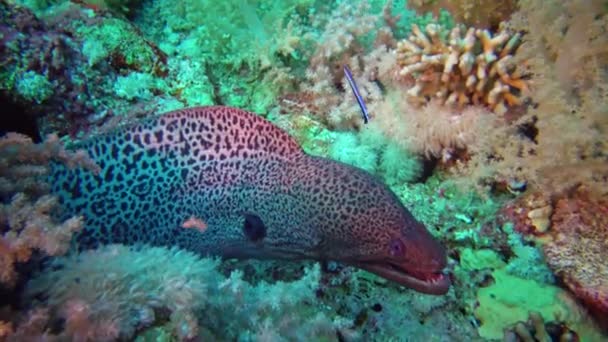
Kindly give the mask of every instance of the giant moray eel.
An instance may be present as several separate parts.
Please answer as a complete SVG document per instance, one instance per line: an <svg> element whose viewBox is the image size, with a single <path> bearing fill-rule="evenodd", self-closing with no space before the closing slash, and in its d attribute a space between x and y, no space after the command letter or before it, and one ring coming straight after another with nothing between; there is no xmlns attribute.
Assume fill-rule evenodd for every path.
<svg viewBox="0 0 608 342"><path fill-rule="evenodd" d="M224 257L335 260L361 268L424 293L444 294L451 284L442 271L446 265L446 251L411 214L385 185L365 171L328 159L306 155L289 135L257 115L230 107L199 107L169 112L85 141L78 147L85 149L102 170L96 175L84 169L71 170L56 164L52 173L53 192L59 196L67 216L82 214L85 218L85 228L78 238L80 246L91 247L103 243L147 243L157 245L175 245L204 254L219 255ZM200 229L183 228L198 223Z"/></svg>

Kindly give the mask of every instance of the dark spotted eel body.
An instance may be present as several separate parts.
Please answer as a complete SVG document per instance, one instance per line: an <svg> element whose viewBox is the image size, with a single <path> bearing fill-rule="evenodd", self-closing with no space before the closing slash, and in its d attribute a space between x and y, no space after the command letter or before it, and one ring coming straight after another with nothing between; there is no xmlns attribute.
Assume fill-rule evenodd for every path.
<svg viewBox="0 0 608 342"><path fill-rule="evenodd" d="M388 188L371 175L361 170L331 160L307 155L289 135L257 115L234 108L216 106L184 109L153 117L84 142L77 148L84 148L102 170L98 175L84 169L71 170L56 164L52 173L53 192L60 198L67 216L80 214L85 216L85 230L77 237L80 247L93 247L101 243L147 243L157 245L175 245L204 254L238 257L297 259L338 260L365 269L423 292L438 294L447 292L449 281L441 272L446 262L445 252L421 224L415 220ZM202 223L200 229L183 228L190 219Z"/></svg>

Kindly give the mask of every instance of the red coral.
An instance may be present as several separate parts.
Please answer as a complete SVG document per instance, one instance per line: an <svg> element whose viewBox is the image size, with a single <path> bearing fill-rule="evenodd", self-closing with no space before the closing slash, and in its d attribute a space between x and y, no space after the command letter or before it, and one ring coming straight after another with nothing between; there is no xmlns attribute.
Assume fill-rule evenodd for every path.
<svg viewBox="0 0 608 342"><path fill-rule="evenodd" d="M552 226L550 231L551 239L544 247L545 254L549 265L557 275L561 277L568 288L582 301L587 304L592 313L601 320L603 324L608 325L608 271L608 209L608 198L596 196L583 189L579 189L574 195L557 201L552 219Z"/></svg>

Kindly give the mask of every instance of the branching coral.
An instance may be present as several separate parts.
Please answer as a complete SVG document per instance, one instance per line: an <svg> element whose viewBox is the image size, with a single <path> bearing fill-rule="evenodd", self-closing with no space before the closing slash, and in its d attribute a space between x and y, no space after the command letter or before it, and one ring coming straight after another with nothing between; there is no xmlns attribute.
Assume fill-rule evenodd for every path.
<svg viewBox="0 0 608 342"><path fill-rule="evenodd" d="M90 159L84 149L72 152L66 150L63 144L56 135L48 135L43 143L35 144L29 137L15 133L9 133L0 139L0 199L18 192L24 192L30 195L38 195L48 190L43 178L48 172L48 168L51 161L62 163L70 168L79 167L84 167L95 173L99 172L99 167Z"/></svg>
<svg viewBox="0 0 608 342"><path fill-rule="evenodd" d="M601 0L579 1L533 1L521 0L519 11L513 15L508 25L514 30L527 32L522 38L522 43L513 58L517 64L527 64L533 74L529 84L532 106L525 106L525 111L510 111L505 119L511 123L502 129L492 131L484 145L478 145L481 151L467 165L468 179L476 178L474 174L483 169L488 170L494 179L500 182L508 182L513 179L526 181L529 189L538 189L550 196L570 189L584 183L590 189L600 191L605 188L608 177L608 146L605 141L608 130L608 75L606 68L608 57L607 49L608 11Z"/></svg>
<svg viewBox="0 0 608 342"><path fill-rule="evenodd" d="M28 137L10 133L0 140L0 199L4 202L0 204L0 284L11 285L15 283L17 274L15 268L16 263L28 261L34 250L39 250L49 255L60 255L66 252L72 235L82 228L82 220L76 216L63 222L56 222L52 215L58 207L56 198L47 194L48 186L44 178L48 171L48 167L51 162L60 162L72 167L86 167L95 172L99 169L83 151L72 153L66 151L56 136L49 136L44 143L34 145Z"/></svg>
<svg viewBox="0 0 608 342"><path fill-rule="evenodd" d="M520 34L509 31L503 26L494 34L487 30L470 28L466 30L461 26L456 27L449 32L448 42L441 38L444 33L438 25L428 24L424 32L415 24L412 29L413 35L397 44L397 61L401 68L401 76L413 76L415 84L406 94L415 102L421 104L427 103L429 98L438 98L446 104L461 107L471 104L478 105L486 105L495 112L502 114L510 107L521 104L520 93L527 91L526 72L520 67L515 65L512 58L520 43Z"/></svg>
<svg viewBox="0 0 608 342"><path fill-rule="evenodd" d="M82 229L83 223L81 217L75 217L59 223L55 222L50 215L57 206L57 198L47 195L41 197L33 203L22 193L15 196L9 205L1 205L0 210L0 224L10 227L9 231L4 233L0 240L0 283L12 285L16 278L15 264L19 262L25 262L30 259L33 250L40 250L49 255L60 255L65 253L69 246L72 235Z"/></svg>
<svg viewBox="0 0 608 342"><path fill-rule="evenodd" d="M371 82L369 78L362 74L369 73L368 65L359 57L366 47L362 40L364 36L370 34L375 27L380 18L370 13L370 5L365 1L356 6L352 6L346 3L339 5L328 15L320 15L316 17L314 25L319 27L319 31L313 38L319 42L310 58L310 64L306 72L307 81L298 93L285 95L281 103L288 111L299 112L308 112L318 114L330 127L347 128L360 126L360 111L350 91L343 91L349 89L343 72L343 65L347 64L351 67L362 94L366 101L375 100L381 97L379 88Z"/></svg>

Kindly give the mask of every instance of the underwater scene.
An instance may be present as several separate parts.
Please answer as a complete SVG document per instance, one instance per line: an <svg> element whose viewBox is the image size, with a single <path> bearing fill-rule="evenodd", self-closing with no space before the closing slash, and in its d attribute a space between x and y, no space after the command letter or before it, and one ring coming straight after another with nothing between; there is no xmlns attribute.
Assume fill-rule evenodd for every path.
<svg viewBox="0 0 608 342"><path fill-rule="evenodd" d="M608 2L604 0L223 0L0 0L0 341L424 341L488 341L527 342L608 341Z"/></svg>

